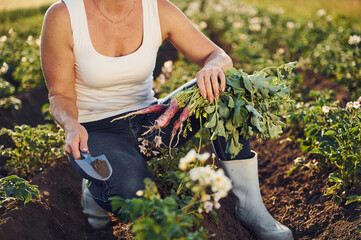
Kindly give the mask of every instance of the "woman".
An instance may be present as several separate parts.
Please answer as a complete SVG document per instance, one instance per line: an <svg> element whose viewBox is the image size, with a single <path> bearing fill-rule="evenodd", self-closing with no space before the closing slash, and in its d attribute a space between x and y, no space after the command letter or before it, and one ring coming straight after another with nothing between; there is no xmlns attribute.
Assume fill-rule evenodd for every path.
<svg viewBox="0 0 361 240"><path fill-rule="evenodd" d="M219 90L225 90L225 80L224 71L232 66L232 61L223 51L196 29L177 7L166 0L64 0L51 6L46 13L42 32L41 49L42 67L49 91L49 100L52 114L58 123L65 129L66 143L65 149L70 158L81 159L81 152L89 152L93 155L105 154L112 166L113 173L110 179L101 184L92 183L87 186L83 183L83 208L91 225L97 229L109 222L106 210L111 211L109 197L117 195L126 198L134 197L137 190L144 188L143 179L155 177L147 169L146 162L137 149L137 138L143 130L142 126L153 121L159 115L153 114L130 119L125 119L110 123L113 118L148 106L157 102L152 91L152 75L159 46L166 38L186 57L201 67L195 80L199 87L201 94L211 102L219 96ZM225 170L233 181L233 190L239 200L237 206L237 217L262 239L293 239L291 231L271 217L263 205L258 184L257 157L250 149L249 140L241 139L245 149L232 162L223 151L225 142L220 140L214 143L216 153L223 161ZM163 139L169 139L170 131L166 129ZM196 125L198 121L193 121L194 129L198 129Z"/></svg>

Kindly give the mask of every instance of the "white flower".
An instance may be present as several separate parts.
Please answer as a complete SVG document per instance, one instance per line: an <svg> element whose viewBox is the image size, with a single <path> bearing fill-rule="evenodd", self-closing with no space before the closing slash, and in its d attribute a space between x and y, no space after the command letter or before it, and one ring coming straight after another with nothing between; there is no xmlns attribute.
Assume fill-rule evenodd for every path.
<svg viewBox="0 0 361 240"><path fill-rule="evenodd" d="M361 95L358 99L359 102L361 102Z"/></svg>
<svg viewBox="0 0 361 240"><path fill-rule="evenodd" d="M21 60L22 62L26 62L27 60L27 58L26 57L22 57Z"/></svg>
<svg viewBox="0 0 361 240"><path fill-rule="evenodd" d="M161 144L162 144L162 140L160 136L156 135L158 136L155 136L154 141L156 143L156 147L160 148Z"/></svg>
<svg viewBox="0 0 361 240"><path fill-rule="evenodd" d="M238 29L242 28L243 26L244 25L240 22L233 22L232 27Z"/></svg>
<svg viewBox="0 0 361 240"><path fill-rule="evenodd" d="M142 141L142 145L144 146L148 146L149 145L149 141L145 139Z"/></svg>
<svg viewBox="0 0 361 240"><path fill-rule="evenodd" d="M207 27L207 23L204 21L202 21L199 23L199 27L202 29L206 29Z"/></svg>
<svg viewBox="0 0 361 240"><path fill-rule="evenodd" d="M140 151L142 154L146 154L147 153L146 149L143 145L139 145Z"/></svg>
<svg viewBox="0 0 361 240"><path fill-rule="evenodd" d="M294 29L296 25L295 24L294 22L287 22L286 27L289 29Z"/></svg>
<svg viewBox="0 0 361 240"><path fill-rule="evenodd" d="M171 60L169 60L163 63L165 64L163 65L165 72L169 72L168 73L172 72L173 68L173 61Z"/></svg>
<svg viewBox="0 0 361 240"><path fill-rule="evenodd" d="M213 203L209 201L208 201L204 203L205 212L207 213L213 209Z"/></svg>
<svg viewBox="0 0 361 240"><path fill-rule="evenodd" d="M211 188L213 192L218 192L220 198L225 197L227 194L230 189L231 191L232 186L231 182L229 178L225 176L223 169L220 169L216 171L212 178Z"/></svg>
<svg viewBox="0 0 361 240"><path fill-rule="evenodd" d="M330 107L326 106L323 106L322 108L322 112L327 113L330 111Z"/></svg>
<svg viewBox="0 0 361 240"><path fill-rule="evenodd" d="M136 195L140 197L143 196L144 192L143 190L138 190L136 193Z"/></svg>
<svg viewBox="0 0 361 240"><path fill-rule="evenodd" d="M0 37L0 42L2 42L2 43L6 41L7 40L7 36L5 35L4 35Z"/></svg>
<svg viewBox="0 0 361 240"><path fill-rule="evenodd" d="M311 29L315 26L314 25L312 21L308 21L307 23L307 27L310 29Z"/></svg>
<svg viewBox="0 0 361 240"><path fill-rule="evenodd" d="M253 24L249 25L249 29L254 32L257 32L261 30L261 25L257 23L255 24Z"/></svg>
<svg viewBox="0 0 361 240"><path fill-rule="evenodd" d="M354 101L353 103L353 107L356 109L360 108L360 102L358 101Z"/></svg>
<svg viewBox="0 0 361 240"><path fill-rule="evenodd" d="M351 45L358 45L361 41L361 37L357 35L353 35L349 37L348 44Z"/></svg>
<svg viewBox="0 0 361 240"><path fill-rule="evenodd" d="M281 55L283 55L285 53L285 49L283 48L279 48L276 50L276 54Z"/></svg>
<svg viewBox="0 0 361 240"><path fill-rule="evenodd" d="M179 169L184 170L186 170L188 166L189 163L196 161L197 154L195 150L193 149L189 151L184 157L180 159L179 164Z"/></svg>
<svg viewBox="0 0 361 240"><path fill-rule="evenodd" d="M240 39L243 40L247 40L248 39L248 35L243 33L240 33L236 36Z"/></svg>
<svg viewBox="0 0 361 240"><path fill-rule="evenodd" d="M333 19L334 18L330 15L329 15L327 16L326 17L326 21L331 22Z"/></svg>
<svg viewBox="0 0 361 240"><path fill-rule="evenodd" d="M212 177L215 171L208 166L204 166L206 167L197 167L190 170L189 175L190 179L195 182L198 181L198 184L202 186L206 186L210 184L211 184Z"/></svg>
<svg viewBox="0 0 361 240"><path fill-rule="evenodd" d="M29 35L27 39L27 43L30 45L34 44L33 43L33 36L31 35Z"/></svg>
<svg viewBox="0 0 361 240"><path fill-rule="evenodd" d="M39 38L35 40L36 45L39 46L40 46L41 42L40 36Z"/></svg>
<svg viewBox="0 0 361 240"><path fill-rule="evenodd" d="M197 154L197 159L203 163L207 160L209 159L210 155L210 153L206 152L202 154Z"/></svg>
<svg viewBox="0 0 361 240"><path fill-rule="evenodd" d="M5 62L3 62L3 64L0 69L0 75L2 73L6 73L8 71L9 67L7 63Z"/></svg>
<svg viewBox="0 0 361 240"><path fill-rule="evenodd" d="M353 102L351 101L352 102L348 102L346 105L347 108L352 108L353 106Z"/></svg>
<svg viewBox="0 0 361 240"><path fill-rule="evenodd" d="M249 24L253 25L251 24L257 24L261 23L261 18L259 17L252 17L254 18L249 18L248 20Z"/></svg>
<svg viewBox="0 0 361 240"><path fill-rule="evenodd" d="M156 156L161 153L157 151L152 151L153 155Z"/></svg>
<svg viewBox="0 0 361 240"><path fill-rule="evenodd" d="M10 28L8 32L9 35L12 35L14 32L13 28Z"/></svg>
<svg viewBox="0 0 361 240"><path fill-rule="evenodd" d="M216 209L219 209L221 206L222 205L218 202L217 201L214 205L215 210Z"/></svg>
<svg viewBox="0 0 361 240"><path fill-rule="evenodd" d="M322 17L326 15L326 10L323 9L319 9L316 14L318 17Z"/></svg>
<svg viewBox="0 0 361 240"><path fill-rule="evenodd" d="M217 193L215 193L213 198L215 202L219 202L220 198L219 193L215 192Z"/></svg>

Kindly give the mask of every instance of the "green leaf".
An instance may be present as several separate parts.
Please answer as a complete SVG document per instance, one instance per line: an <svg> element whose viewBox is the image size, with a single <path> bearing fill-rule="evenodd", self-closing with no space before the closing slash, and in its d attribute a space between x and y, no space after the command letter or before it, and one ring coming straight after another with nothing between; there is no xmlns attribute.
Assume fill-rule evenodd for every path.
<svg viewBox="0 0 361 240"><path fill-rule="evenodd" d="M212 216L213 216L215 220L217 225L219 225L219 221L220 223L218 215L216 212L217 211L212 210L210 212Z"/></svg>
<svg viewBox="0 0 361 240"><path fill-rule="evenodd" d="M251 93L255 92L254 91L252 85L252 84L249 79L247 75L245 73L241 72L241 75L246 89Z"/></svg>
<svg viewBox="0 0 361 240"><path fill-rule="evenodd" d="M216 111L215 113L213 113L210 117L209 121L208 122L205 126L205 127L210 128L212 128L216 126L217 120L217 115L218 115Z"/></svg>
<svg viewBox="0 0 361 240"><path fill-rule="evenodd" d="M260 126L260 122L258 118L254 115L252 115L251 120L251 124L257 128L259 132L263 133L265 130Z"/></svg>
<svg viewBox="0 0 361 240"><path fill-rule="evenodd" d="M346 198L347 200L345 204L346 205L347 205L354 202L361 202L361 196L354 195L350 195L352 196L349 196Z"/></svg>
<svg viewBox="0 0 361 240"><path fill-rule="evenodd" d="M205 107L205 110L207 114L210 114L214 112L215 110L215 106L214 105L210 105L210 106Z"/></svg>
<svg viewBox="0 0 361 240"><path fill-rule="evenodd" d="M233 99L230 95L229 98L228 107L233 108L235 107L235 104Z"/></svg>
<svg viewBox="0 0 361 240"><path fill-rule="evenodd" d="M244 107L246 107L248 111L253 113L256 117L263 118L263 116L252 106L248 104Z"/></svg>
<svg viewBox="0 0 361 240"><path fill-rule="evenodd" d="M222 118L226 119L228 118L230 114L230 110L229 109L225 103L221 102L219 105L219 110L218 108L219 113Z"/></svg>
<svg viewBox="0 0 361 240"><path fill-rule="evenodd" d="M338 133L334 130L328 130L323 134L326 136L334 136Z"/></svg>
<svg viewBox="0 0 361 240"><path fill-rule="evenodd" d="M312 151L309 152L313 154L318 154L323 155L323 152L318 148L314 148L313 150L312 148Z"/></svg>
<svg viewBox="0 0 361 240"><path fill-rule="evenodd" d="M345 182L341 179L341 177L339 173L332 173L330 174L329 175L329 181L332 182L341 183Z"/></svg>
<svg viewBox="0 0 361 240"><path fill-rule="evenodd" d="M223 120L219 120L217 123L215 131L215 134L218 136L222 136L226 138L227 137L226 134L224 126L224 124Z"/></svg>
<svg viewBox="0 0 361 240"><path fill-rule="evenodd" d="M324 194L326 195L330 195L334 193L334 190L338 189L338 184L334 184L334 185L327 189L326 193Z"/></svg>
<svg viewBox="0 0 361 240"><path fill-rule="evenodd" d="M239 71L238 73L238 70L232 67L233 68L229 68L226 72L226 74L227 76L238 75Z"/></svg>

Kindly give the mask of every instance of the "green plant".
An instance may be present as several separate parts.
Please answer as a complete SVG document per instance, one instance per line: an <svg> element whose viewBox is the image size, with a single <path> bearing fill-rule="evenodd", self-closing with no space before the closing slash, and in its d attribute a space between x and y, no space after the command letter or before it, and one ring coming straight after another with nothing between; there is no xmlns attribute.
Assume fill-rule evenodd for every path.
<svg viewBox="0 0 361 240"><path fill-rule="evenodd" d="M16 98L16 94L38 87L44 87L45 85L40 63L40 49L39 51L40 40L30 35L25 38L19 36L19 34L10 29L8 34L0 36L0 108L8 108L12 107L16 109L20 109L21 105L20 100Z"/></svg>
<svg viewBox="0 0 361 240"><path fill-rule="evenodd" d="M334 195L336 201L347 199L347 204L356 201L360 201L359 196L347 196L361 186L361 135L360 128L361 120L360 101L354 102L349 102L345 109L338 106L323 106L319 105L309 109L303 118L305 126L304 132L305 138L298 138L302 151L311 154L305 161L300 161L296 167L301 166L310 162L312 158L316 158L313 161L317 164L318 168L329 167L333 170L329 175L329 181L334 184L327 190L326 195Z"/></svg>
<svg viewBox="0 0 361 240"><path fill-rule="evenodd" d="M145 190L141 190L136 193L140 198L128 199L123 199L119 197L112 198L113 209L118 211L124 221L133 221L133 232L138 240L146 239L206 239L213 236L202 228L197 229L195 228L203 218L202 212L211 213L218 220L217 216L213 208L220 208L219 199L226 196L231 187L230 180L226 177L221 169L214 171L215 165L202 166L209 157L209 153L199 154L193 149L184 156L180 158L184 153L180 151L173 152L173 158L166 154L158 158L151 159L149 165L156 177L156 184L148 179L145 182ZM190 168L189 172L186 170Z"/></svg>
<svg viewBox="0 0 361 240"><path fill-rule="evenodd" d="M37 197L39 200L40 198L39 192L36 185L31 185L25 180L15 175L10 175L12 176L5 177L0 179L0 204L5 201L13 197L14 197L19 200L24 201L24 205L30 201L32 197L33 196Z"/></svg>
<svg viewBox="0 0 361 240"><path fill-rule="evenodd" d="M51 161L64 155L64 151L62 147L64 143L64 134L63 130L52 124L45 125L39 125L33 128L27 125L16 126L13 130L4 128L0 129L0 135L6 134L10 136L15 145L15 148L0 148L0 156L8 158L7 165L11 171L15 172L20 176L25 177L29 177L42 170L51 163Z"/></svg>

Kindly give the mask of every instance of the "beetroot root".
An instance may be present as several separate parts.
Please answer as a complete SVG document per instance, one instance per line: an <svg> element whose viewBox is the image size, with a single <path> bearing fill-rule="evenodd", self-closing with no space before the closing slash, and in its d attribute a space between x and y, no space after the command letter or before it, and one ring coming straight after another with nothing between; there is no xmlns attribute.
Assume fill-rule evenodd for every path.
<svg viewBox="0 0 361 240"><path fill-rule="evenodd" d="M123 116L116 118L110 121L112 122L132 116L143 114L152 113L163 113L168 107L168 105L160 104L156 105L152 105L146 108L142 109L138 111L133 112Z"/></svg>

